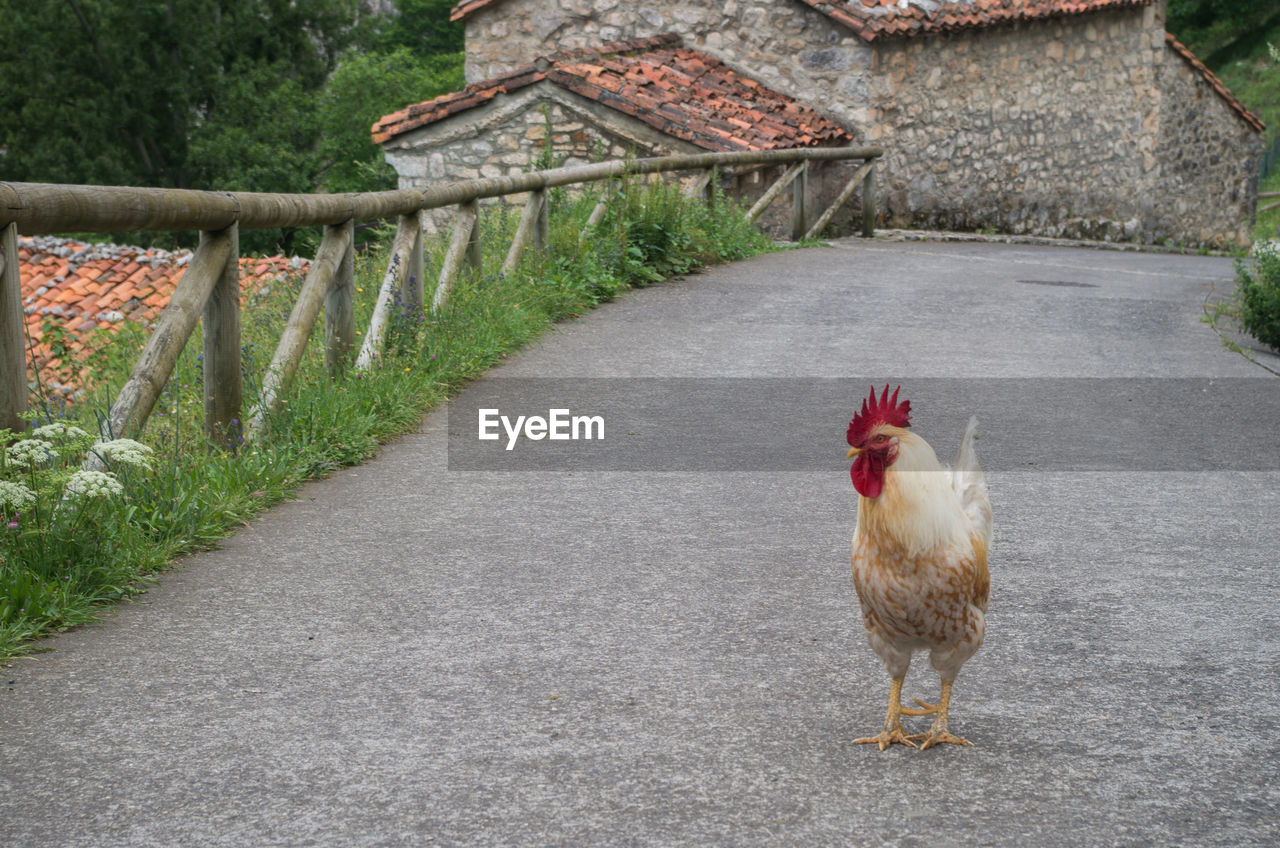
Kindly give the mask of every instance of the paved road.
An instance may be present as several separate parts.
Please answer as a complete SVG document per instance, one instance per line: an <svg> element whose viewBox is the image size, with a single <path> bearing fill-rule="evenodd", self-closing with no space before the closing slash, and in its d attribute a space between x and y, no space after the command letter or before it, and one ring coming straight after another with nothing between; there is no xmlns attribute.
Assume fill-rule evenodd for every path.
<svg viewBox="0 0 1280 848"><path fill-rule="evenodd" d="M850 242L762 257L631 295L553 333L369 463L310 486L212 552L184 560L157 590L104 623L56 638L55 651L7 668L0 691L0 846L842 845L1274 845L1280 842L1280 521L1277 377L1224 348L1199 318L1210 284L1230 288L1231 264L1224 259L985 244ZM854 509L842 430L866 384L892 379L914 400L917 428L950 457L966 415L979 413L997 523L987 644L960 674L951 725L977 747L880 752L848 741L879 728L889 684L862 637L846 557ZM477 442L477 408L529 411L558 404L605 419L603 442ZM932 696L937 681L920 658L908 678L907 695Z"/></svg>

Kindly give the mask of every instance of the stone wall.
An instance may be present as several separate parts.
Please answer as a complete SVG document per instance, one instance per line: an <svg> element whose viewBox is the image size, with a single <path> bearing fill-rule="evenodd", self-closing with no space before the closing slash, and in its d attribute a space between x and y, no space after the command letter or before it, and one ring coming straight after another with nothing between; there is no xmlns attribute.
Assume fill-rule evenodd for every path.
<svg viewBox="0 0 1280 848"><path fill-rule="evenodd" d="M1208 244L1245 244L1250 240L1265 142L1262 134L1251 129L1183 57L1167 46L1157 73L1162 106L1154 154L1159 168L1152 195L1156 199L1150 240Z"/></svg>
<svg viewBox="0 0 1280 848"><path fill-rule="evenodd" d="M707 152L701 148L659 132L634 119L543 81L451 118L406 133L385 144L386 160L398 171L400 188L419 188L442 182L507 175L533 169L547 153L555 166L571 166L606 160ZM856 164L814 162L806 196L811 221L834 200ZM785 169L772 167L725 174L721 181L726 194L749 207ZM789 190L776 201L759 221L762 227L776 237L786 237L790 234L791 198ZM856 194L833 222L834 232L849 232L861 199ZM428 212L423 218L428 230L446 230L453 213L446 209ZM525 195L513 195L501 202L523 204ZM672 178L687 182L697 175L684 174Z"/></svg>
<svg viewBox="0 0 1280 848"><path fill-rule="evenodd" d="M1164 52L1163 23L1147 9L1073 16L1034 24L986 29L959 36L931 36L886 41L877 48L870 86L871 123L867 139L886 148L882 201L891 225L952 229L992 228L1013 233L1035 233L1082 238L1142 238L1154 216L1151 186L1158 166L1154 148L1160 101L1153 60Z"/></svg>
<svg viewBox="0 0 1280 848"><path fill-rule="evenodd" d="M681 36L684 45L704 52L758 81L816 109L850 129L866 124L865 96L873 50L848 30L807 6L792 0L657 0L641 4L610 0L505 0L474 12L466 21L466 77L469 82L492 78L559 49L596 46L611 41L650 36L670 32Z"/></svg>
<svg viewBox="0 0 1280 848"><path fill-rule="evenodd" d="M1164 40L1164 4L941 35L878 39L871 45L806 5L790 0L656 0L641 7L616 0L505 0L474 13L467 22L468 80L487 78L554 50L666 32L843 124L860 144L884 145L887 156L880 169L881 221L892 226L995 230L1070 237L1223 246L1247 241L1263 139Z"/></svg>

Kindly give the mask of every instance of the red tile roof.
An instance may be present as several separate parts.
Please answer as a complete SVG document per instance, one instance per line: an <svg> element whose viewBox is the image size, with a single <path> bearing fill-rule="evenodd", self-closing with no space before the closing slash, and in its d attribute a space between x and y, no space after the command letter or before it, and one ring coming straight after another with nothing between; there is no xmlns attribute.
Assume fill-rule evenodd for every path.
<svg viewBox="0 0 1280 848"><path fill-rule="evenodd" d="M1171 49L1191 65L1213 88L1251 127L1260 132L1265 130L1265 124L1257 115L1246 108L1230 91L1212 71L1193 55L1194 54L1171 34L1166 33L1165 38Z"/></svg>
<svg viewBox="0 0 1280 848"><path fill-rule="evenodd" d="M882 36L909 36L934 32L947 32L1120 8L1133 8L1149 5L1155 0L835 0L799 0L848 27L867 42Z"/></svg>
<svg viewBox="0 0 1280 848"><path fill-rule="evenodd" d="M1156 0L799 0L848 27L868 42L881 35L912 35L925 32L945 31L1118 8L1149 5ZM450 17L453 21L461 20L478 10L494 4L500 0L461 0L452 9Z"/></svg>
<svg viewBox="0 0 1280 848"><path fill-rule="evenodd" d="M84 243L73 239L20 236L18 251L26 329L30 339L27 362L34 365L47 391L69 398L85 385L88 372L87 359L93 348L91 332L100 328L113 333L125 320L151 323L168 302L192 257L191 251L168 252L160 249ZM264 259L241 258L241 288L246 294L291 274L305 274L309 261L278 256Z"/></svg>
<svg viewBox="0 0 1280 848"><path fill-rule="evenodd" d="M691 49L680 47L676 35L661 36L607 44L601 47L557 52L501 76L468 85L463 90L414 105L382 118L372 128L373 141L379 143L544 80L639 120L664 133L712 151L755 150L846 144L853 140L849 132L816 112L736 72L715 59Z"/></svg>
<svg viewBox="0 0 1280 848"><path fill-rule="evenodd" d="M947 32L1115 9L1144 7L1156 0L797 0L828 16L869 42L881 37L904 37L935 32ZM1166 33L1167 43L1197 70L1244 120L1259 131L1265 129L1262 121L1239 102L1214 74L1174 37ZM451 20L459 20L499 0L461 0L451 11Z"/></svg>
<svg viewBox="0 0 1280 848"><path fill-rule="evenodd" d="M455 5L451 11L450 16L450 21L457 21L462 19L477 9L482 8L496 1L497 0L462 0Z"/></svg>

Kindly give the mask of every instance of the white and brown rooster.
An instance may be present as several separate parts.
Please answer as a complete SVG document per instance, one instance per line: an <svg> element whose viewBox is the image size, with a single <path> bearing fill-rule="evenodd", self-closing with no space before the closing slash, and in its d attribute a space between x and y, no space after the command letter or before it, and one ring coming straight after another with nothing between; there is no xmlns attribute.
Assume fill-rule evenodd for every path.
<svg viewBox="0 0 1280 848"><path fill-rule="evenodd" d="M892 676L888 712L881 734L853 741L878 744L881 751L894 742L925 749L941 743L972 744L948 731L948 707L953 683L961 666L975 653L983 641L989 585L987 554L991 538L992 516L985 482L973 448L977 419L972 417L963 435L955 468L945 468L927 442L909 430L910 401L898 401L899 386L890 397L887 384L878 400L874 388L847 429L852 482L859 494L856 526L851 547L853 576L870 645ZM901 690L913 652L926 650L941 679L941 693L936 705L917 700L921 710L902 707ZM903 731L901 716L936 715L929 733L909 735Z"/></svg>

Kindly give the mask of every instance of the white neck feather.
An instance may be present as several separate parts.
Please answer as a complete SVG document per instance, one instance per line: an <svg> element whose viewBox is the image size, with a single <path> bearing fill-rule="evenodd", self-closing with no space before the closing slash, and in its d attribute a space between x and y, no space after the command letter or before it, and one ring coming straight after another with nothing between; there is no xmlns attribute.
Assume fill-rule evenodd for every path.
<svg viewBox="0 0 1280 848"><path fill-rule="evenodd" d="M924 555L942 548L962 548L971 545L969 535L971 527L945 468L941 465L929 443L908 431L899 437L897 460L887 469L882 494L877 498L859 497L858 524L861 531L876 535L886 535L910 556Z"/></svg>

